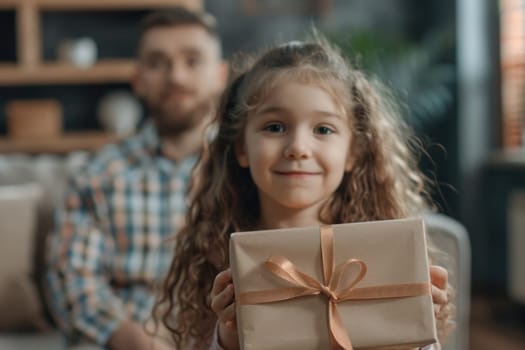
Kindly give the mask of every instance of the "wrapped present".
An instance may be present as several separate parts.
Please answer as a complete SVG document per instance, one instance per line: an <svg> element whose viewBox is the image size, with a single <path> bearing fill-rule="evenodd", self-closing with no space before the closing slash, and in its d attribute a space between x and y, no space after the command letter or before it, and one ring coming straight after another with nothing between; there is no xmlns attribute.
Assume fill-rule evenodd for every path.
<svg viewBox="0 0 525 350"><path fill-rule="evenodd" d="M437 342L437 337L431 295L426 243L423 221L419 219L401 219L326 226L233 233L230 242L230 260L236 296L238 332L242 349L346 349L406 347L419 347Z"/></svg>

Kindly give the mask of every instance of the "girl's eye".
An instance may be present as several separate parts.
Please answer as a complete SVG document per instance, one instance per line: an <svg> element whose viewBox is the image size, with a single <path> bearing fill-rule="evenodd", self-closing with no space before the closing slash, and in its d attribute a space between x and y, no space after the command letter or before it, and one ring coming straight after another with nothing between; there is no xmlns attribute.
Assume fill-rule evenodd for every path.
<svg viewBox="0 0 525 350"><path fill-rule="evenodd" d="M334 133L334 130L331 128L327 126L320 126L316 128L315 127L314 133L319 134L326 135Z"/></svg>
<svg viewBox="0 0 525 350"><path fill-rule="evenodd" d="M272 123L265 126L264 129L266 131L274 133L281 133L285 131L284 125L280 123Z"/></svg>

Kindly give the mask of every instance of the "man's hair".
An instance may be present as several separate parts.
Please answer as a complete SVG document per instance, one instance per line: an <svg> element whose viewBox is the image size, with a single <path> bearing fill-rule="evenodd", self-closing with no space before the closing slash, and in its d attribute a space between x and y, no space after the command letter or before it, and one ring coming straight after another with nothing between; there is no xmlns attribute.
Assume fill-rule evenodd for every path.
<svg viewBox="0 0 525 350"><path fill-rule="evenodd" d="M216 20L211 14L204 12L198 12L182 7L176 7L168 9L155 11L150 13L143 18L139 24L138 37L138 48L140 46L144 36L149 30L159 27L174 27L188 25L194 25L203 28L206 32L220 43L219 33L218 35Z"/></svg>

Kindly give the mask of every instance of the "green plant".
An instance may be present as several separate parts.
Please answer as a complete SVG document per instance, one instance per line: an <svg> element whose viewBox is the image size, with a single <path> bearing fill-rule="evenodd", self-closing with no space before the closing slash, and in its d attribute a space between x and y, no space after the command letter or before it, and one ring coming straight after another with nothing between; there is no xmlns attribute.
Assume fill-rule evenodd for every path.
<svg viewBox="0 0 525 350"><path fill-rule="evenodd" d="M448 32L433 33L420 43L414 43L398 37L381 35L373 32L358 32L351 35L332 35L327 36L341 48L342 52L364 69L376 76L389 87L406 108L407 121L417 129L425 128L447 116L447 112L454 100L453 87L456 75L454 64L445 62L444 57L453 51L454 39L452 34Z"/></svg>

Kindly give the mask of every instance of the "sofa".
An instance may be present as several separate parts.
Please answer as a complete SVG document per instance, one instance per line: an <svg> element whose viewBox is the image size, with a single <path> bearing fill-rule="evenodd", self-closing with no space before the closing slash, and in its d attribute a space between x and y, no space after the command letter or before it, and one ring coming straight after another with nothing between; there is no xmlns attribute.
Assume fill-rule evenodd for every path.
<svg viewBox="0 0 525 350"><path fill-rule="evenodd" d="M45 237L51 228L54 209L63 196L69 175L86 163L89 154L83 152L75 152L63 156L53 155L41 155L35 156L20 154L0 155L0 350L48 349L53 350L66 349L58 331L54 328L52 319L46 306L42 280L44 263Z"/></svg>

